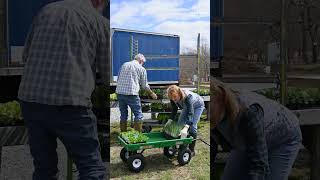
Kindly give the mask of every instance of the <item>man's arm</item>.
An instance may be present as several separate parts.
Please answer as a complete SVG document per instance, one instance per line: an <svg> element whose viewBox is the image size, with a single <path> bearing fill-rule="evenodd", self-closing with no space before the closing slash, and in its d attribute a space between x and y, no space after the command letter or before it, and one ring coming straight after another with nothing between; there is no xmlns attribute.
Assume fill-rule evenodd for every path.
<svg viewBox="0 0 320 180"><path fill-rule="evenodd" d="M140 80L140 84L141 88L149 92L151 91L152 92L149 85L148 86L147 77L147 73L145 69L143 69L142 72Z"/></svg>
<svg viewBox="0 0 320 180"><path fill-rule="evenodd" d="M96 88L93 93L93 104L97 114L96 115L100 118L107 118L107 112L109 95L110 78L110 70L109 66L110 60L109 51L110 53L109 45L110 47L109 40L109 31L108 27L103 27L103 30L99 38L99 42L97 46L96 53L96 67L98 71L96 75L96 84Z"/></svg>
<svg viewBox="0 0 320 180"><path fill-rule="evenodd" d="M157 95L151 90L149 84L148 86L147 77L147 73L145 69L143 69L140 80L140 84L141 88L147 91L149 95L152 95L150 96L154 99L157 99Z"/></svg>
<svg viewBox="0 0 320 180"><path fill-rule="evenodd" d="M27 34L26 40L23 51L22 56L22 62L25 63L26 63L27 60L29 55L30 48L34 33L35 25L37 20L37 16L33 21L28 32L28 36Z"/></svg>
<svg viewBox="0 0 320 180"><path fill-rule="evenodd" d="M108 28L105 24L103 28L103 33L99 39L99 43L97 47L96 56L96 62L98 71L101 76L102 81L103 85L109 86L110 76L110 53L109 32L110 32L109 27Z"/></svg>

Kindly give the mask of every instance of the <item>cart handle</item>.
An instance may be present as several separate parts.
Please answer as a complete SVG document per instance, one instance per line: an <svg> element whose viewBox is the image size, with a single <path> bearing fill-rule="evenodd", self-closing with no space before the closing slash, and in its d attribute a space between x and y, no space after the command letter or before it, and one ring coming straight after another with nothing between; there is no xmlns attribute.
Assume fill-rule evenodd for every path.
<svg viewBox="0 0 320 180"><path fill-rule="evenodd" d="M210 147L210 144L200 138L198 138L196 139L191 140L193 141L199 140Z"/></svg>

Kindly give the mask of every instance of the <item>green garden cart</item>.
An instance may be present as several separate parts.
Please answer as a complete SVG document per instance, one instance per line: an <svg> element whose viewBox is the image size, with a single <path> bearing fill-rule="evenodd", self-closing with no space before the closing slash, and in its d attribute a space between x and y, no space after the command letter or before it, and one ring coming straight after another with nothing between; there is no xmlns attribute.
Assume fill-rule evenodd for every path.
<svg viewBox="0 0 320 180"><path fill-rule="evenodd" d="M188 144L192 144L193 138L189 137L181 139L174 139L168 140L162 132L151 132L149 133L144 133L148 138L147 142L143 143L132 144L128 144L121 136L118 136L118 139L122 147L123 147L120 153L120 157L129 167L130 171L139 172L143 170L145 165L145 162L143 154L144 150L148 149L159 148L163 148L163 152L166 157L171 158L175 156L178 152L177 158L178 162L181 166L185 165L189 163L192 157L191 152L188 148Z"/></svg>

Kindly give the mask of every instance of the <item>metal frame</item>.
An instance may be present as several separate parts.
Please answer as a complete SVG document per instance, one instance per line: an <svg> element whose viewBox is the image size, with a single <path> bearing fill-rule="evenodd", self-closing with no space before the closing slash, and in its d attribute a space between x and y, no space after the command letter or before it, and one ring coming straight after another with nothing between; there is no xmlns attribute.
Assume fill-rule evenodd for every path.
<svg viewBox="0 0 320 180"><path fill-rule="evenodd" d="M6 5L6 24L5 22L6 26L6 40L5 38L6 44L6 58L8 68L10 63L9 62L9 60L10 62L9 57L12 57L8 55L10 54L8 53L10 52L9 49L10 49L9 44L9 21L8 17L9 19L8 12L9 11L8 2L10 0L7 0L5 1Z"/></svg>
<svg viewBox="0 0 320 180"><path fill-rule="evenodd" d="M180 139L176 139L168 140L163 137L163 133L159 132L152 132L150 133L145 133L143 134L149 137L148 143L147 141L146 143L130 144L126 143L124 139L122 137L118 136L118 139L121 145L127 149L127 151L134 151L148 149L157 148L170 147L178 145L184 145L191 144L193 139L192 137ZM152 139L156 137L157 138L161 137L160 138L164 140L158 141L153 141Z"/></svg>
<svg viewBox="0 0 320 180"><path fill-rule="evenodd" d="M224 17L224 0L217 0L210 4L211 8L212 8L210 22L211 20L211 26L210 30L212 35L211 34L210 43L212 46L212 48L210 48L210 52L211 56L210 61L210 73L211 75L221 77L222 75L222 70L221 63L223 55L223 25L219 24L215 24L215 20L218 19L223 19ZM218 26L221 29L217 29Z"/></svg>
<svg viewBox="0 0 320 180"><path fill-rule="evenodd" d="M133 30L128 29L116 28L110 28L114 31L118 31L127 32L139 33L143 34L158 35L164 36L175 37L179 37L179 35L169 34L162 33L150 32L145 31Z"/></svg>
<svg viewBox="0 0 320 180"><path fill-rule="evenodd" d="M1 35L3 38L4 43L3 44L4 48L0 50L6 50L2 52L1 53L1 61L3 61L4 62L0 63L0 68L7 67L11 66L10 65L9 54L10 47L9 46L9 26L8 21L9 23L8 16L8 0L4 0L2 1L3 5L3 16L5 16L2 20L3 26L2 31L3 29L3 34Z"/></svg>

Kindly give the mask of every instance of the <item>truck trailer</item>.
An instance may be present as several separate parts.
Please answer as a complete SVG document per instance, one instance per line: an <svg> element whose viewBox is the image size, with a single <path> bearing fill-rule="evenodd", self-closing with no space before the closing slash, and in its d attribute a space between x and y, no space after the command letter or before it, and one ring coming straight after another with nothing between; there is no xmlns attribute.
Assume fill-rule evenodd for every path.
<svg viewBox="0 0 320 180"><path fill-rule="evenodd" d="M147 71L148 80L150 85L158 85L177 84L179 80L179 59L180 43L180 39L178 35L166 34L150 32L146 32L126 29L112 28L111 31L111 67L110 71L112 72L111 81L112 86L116 84L119 71L122 64L133 59L136 54L141 53L144 55L147 61L144 65Z"/></svg>

